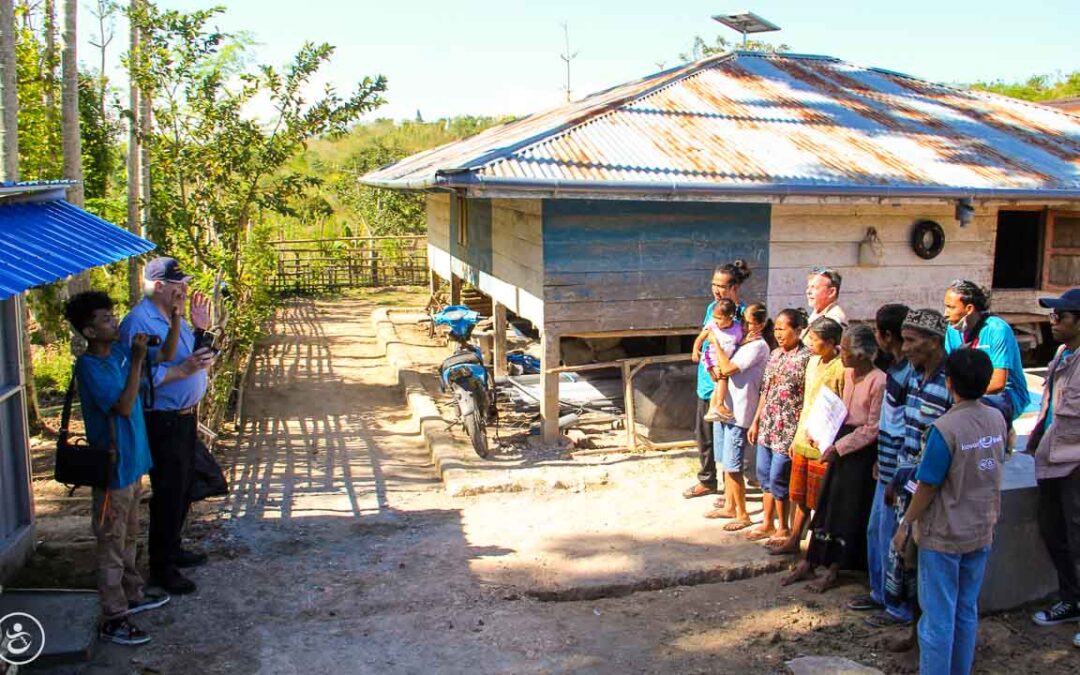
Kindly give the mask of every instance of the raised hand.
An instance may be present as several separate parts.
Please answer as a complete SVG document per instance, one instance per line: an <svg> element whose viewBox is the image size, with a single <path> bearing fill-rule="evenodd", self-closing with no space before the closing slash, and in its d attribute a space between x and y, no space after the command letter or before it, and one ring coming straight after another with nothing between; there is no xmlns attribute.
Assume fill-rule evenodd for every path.
<svg viewBox="0 0 1080 675"><path fill-rule="evenodd" d="M199 291L195 291L191 296L190 307L190 319L192 324L196 329L203 330L207 330L210 326L210 301L208 297Z"/></svg>
<svg viewBox="0 0 1080 675"><path fill-rule="evenodd" d="M133 361L140 362L145 359L147 352L148 335L144 333L137 333L133 336L130 348Z"/></svg>

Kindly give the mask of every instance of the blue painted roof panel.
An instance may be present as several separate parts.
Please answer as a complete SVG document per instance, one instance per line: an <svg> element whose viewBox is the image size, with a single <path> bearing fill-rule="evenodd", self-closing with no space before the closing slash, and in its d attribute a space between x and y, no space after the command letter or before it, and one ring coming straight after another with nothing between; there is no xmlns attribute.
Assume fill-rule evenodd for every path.
<svg viewBox="0 0 1080 675"><path fill-rule="evenodd" d="M445 184L528 185L554 182L571 190L576 182L599 190L667 184L768 191L802 187L821 189L973 190L983 192L1080 193L1080 116L996 95L942 86L886 70L865 68L832 58L735 52L666 71L405 159L362 177L363 183L400 188L422 188Z"/></svg>
<svg viewBox="0 0 1080 675"><path fill-rule="evenodd" d="M35 286L53 282L94 267L118 261L152 250L154 244L64 201L53 201L0 204L0 301Z"/></svg>

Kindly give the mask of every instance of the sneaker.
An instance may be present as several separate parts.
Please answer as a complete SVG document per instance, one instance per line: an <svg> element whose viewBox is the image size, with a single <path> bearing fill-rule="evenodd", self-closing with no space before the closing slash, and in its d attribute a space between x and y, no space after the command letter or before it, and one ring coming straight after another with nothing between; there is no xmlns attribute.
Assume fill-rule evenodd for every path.
<svg viewBox="0 0 1080 675"><path fill-rule="evenodd" d="M1037 612L1032 616L1032 620L1038 625L1043 626L1050 626L1068 622L1075 622L1080 621L1080 605L1074 602L1066 601L1060 601L1046 610L1041 610Z"/></svg>
<svg viewBox="0 0 1080 675"><path fill-rule="evenodd" d="M145 644L151 641L150 636L133 624L132 624L126 616L102 622L99 630L99 638L104 641L124 645L132 646Z"/></svg>
<svg viewBox="0 0 1080 675"><path fill-rule="evenodd" d="M132 615L158 608L170 602L171 596L166 593L158 593L150 592L144 594L143 598L140 602L130 601L127 615Z"/></svg>
<svg viewBox="0 0 1080 675"><path fill-rule="evenodd" d="M852 610L861 611L878 610L883 609L883 605L873 599L872 595L868 594L863 594L854 597L847 602L847 607Z"/></svg>
<svg viewBox="0 0 1080 675"><path fill-rule="evenodd" d="M1076 633L1073 638L1072 643L1075 647L1080 648L1080 633Z"/></svg>
<svg viewBox="0 0 1080 675"><path fill-rule="evenodd" d="M165 571L151 574L151 583L174 595L181 595L191 593L197 589L196 584L173 568Z"/></svg>
<svg viewBox="0 0 1080 675"><path fill-rule="evenodd" d="M200 566L207 562L208 558L206 553L192 551L187 549L181 549L175 565L179 568L190 568Z"/></svg>

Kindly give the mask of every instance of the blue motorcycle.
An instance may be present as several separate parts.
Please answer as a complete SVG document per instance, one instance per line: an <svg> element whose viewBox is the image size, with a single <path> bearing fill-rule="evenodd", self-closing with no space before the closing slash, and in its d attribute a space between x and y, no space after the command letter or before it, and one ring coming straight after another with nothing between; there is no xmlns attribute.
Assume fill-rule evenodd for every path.
<svg viewBox="0 0 1080 675"><path fill-rule="evenodd" d="M453 354L440 364L441 384L444 390L452 391L461 421L476 453L484 459L489 456L486 432L486 423L491 407L491 396L492 382L487 369L484 365L480 348L469 341L474 328L479 320L479 313L462 305L451 305L433 315L433 323L450 327L449 337L458 345Z"/></svg>

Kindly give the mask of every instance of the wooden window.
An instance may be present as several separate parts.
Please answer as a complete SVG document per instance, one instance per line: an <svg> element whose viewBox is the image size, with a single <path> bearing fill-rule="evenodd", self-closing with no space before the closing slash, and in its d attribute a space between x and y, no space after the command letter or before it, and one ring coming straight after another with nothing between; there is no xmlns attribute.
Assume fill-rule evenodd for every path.
<svg viewBox="0 0 1080 675"><path fill-rule="evenodd" d="M1050 211L1047 216L1046 237L1043 271L1043 290L1061 290L1080 285L1080 212Z"/></svg>
<svg viewBox="0 0 1080 675"><path fill-rule="evenodd" d="M468 202L466 198L457 196L457 245L464 247L468 246Z"/></svg>

